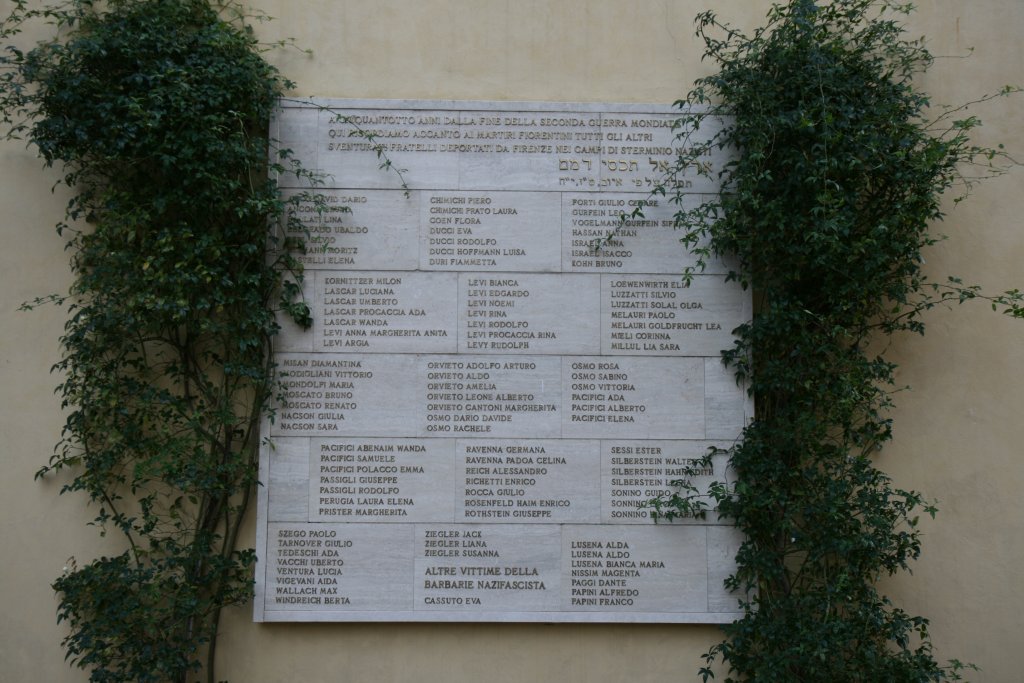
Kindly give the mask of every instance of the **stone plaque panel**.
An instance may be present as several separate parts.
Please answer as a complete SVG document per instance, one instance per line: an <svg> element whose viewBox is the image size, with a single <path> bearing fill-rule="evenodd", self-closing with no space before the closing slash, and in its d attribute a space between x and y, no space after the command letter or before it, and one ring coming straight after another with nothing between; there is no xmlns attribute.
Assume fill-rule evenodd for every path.
<svg viewBox="0 0 1024 683"><path fill-rule="evenodd" d="M407 196L400 190L370 190L348 191L329 188L318 188L326 204L325 210L321 213L310 200L301 201L296 213L310 228L310 235L297 227L290 231L291 236L303 238L306 242L306 251L295 256L306 269L321 270L416 270L419 262L417 219L420 201L419 193L411 193ZM286 197L292 193L285 191Z"/></svg>
<svg viewBox="0 0 1024 683"><path fill-rule="evenodd" d="M727 448L729 443L691 440L637 440L608 440L601 442L602 519L609 524L651 524L652 515L645 503L653 498L671 494L681 489L679 481L702 492L707 491L712 481L724 481L727 477L725 455L715 455L709 464L704 464L703 460L711 448ZM702 523L702 520L679 520L686 523Z"/></svg>
<svg viewBox="0 0 1024 683"><path fill-rule="evenodd" d="M590 357L568 357L563 362L562 387L563 418L562 433L566 437L590 438L705 439L704 390L704 360L699 358L651 358L594 356Z"/></svg>
<svg viewBox="0 0 1024 683"><path fill-rule="evenodd" d="M460 278L460 350L468 353L529 354L595 354L601 351L599 328L601 304L600 276L551 274L483 275L463 274Z"/></svg>
<svg viewBox="0 0 1024 683"><path fill-rule="evenodd" d="M415 571L415 609L427 613L439 610L513 612L553 612L558 610L562 574L560 570L559 529L558 525L492 525L460 524L447 526L421 526L417 528Z"/></svg>
<svg viewBox="0 0 1024 683"><path fill-rule="evenodd" d="M558 195L541 192L482 192L446 191L421 193L420 240L421 268L431 270L517 272L558 272L561 266L560 235L549 228L560 221L560 204Z"/></svg>
<svg viewBox="0 0 1024 683"><path fill-rule="evenodd" d="M414 522L450 521L453 516L453 501L450 491L454 484L453 473L453 441L441 439L312 439L309 451L309 521L375 522L379 521Z"/></svg>
<svg viewBox="0 0 1024 683"><path fill-rule="evenodd" d="M266 607L267 611L314 612L396 610L407 609L412 600L412 587L408 579L413 562L413 527L409 525L310 524L271 524L267 528L267 553L260 557L267 564Z"/></svg>
<svg viewBox="0 0 1024 683"><path fill-rule="evenodd" d="M599 442L568 440L499 440L478 439L458 441L458 469L456 475L456 520L461 521L485 521L489 523L588 523L600 514L601 493L598 472Z"/></svg>
<svg viewBox="0 0 1024 683"><path fill-rule="evenodd" d="M390 109L353 109L324 102L319 110L315 167L331 177L333 186L343 188L394 188L396 184L393 175L381 172L381 161L375 148L377 144L382 145L395 169L401 170L408 185L414 188L459 188L459 171L461 124L461 113L452 111L436 110L397 111Z"/></svg>
<svg viewBox="0 0 1024 683"><path fill-rule="evenodd" d="M737 598L722 587L741 539L709 509L706 517L653 524L646 501L684 485L704 493L712 481L729 479L724 454L703 462L710 448L726 449L738 439L752 412L745 390L720 363L719 352L733 344L732 330L751 318L750 294L723 279L730 265L715 260L686 287L680 272L695 262L672 225L677 206L649 193L684 145L671 131L679 112L642 105L328 100L284 103L273 124L277 139L307 166L327 173L321 209L306 196L295 210L309 224L303 289L315 321L309 331L283 320L275 354L282 381L281 401L266 418L259 505L256 619L268 621L497 621L724 622L738 616ZM695 207L718 188L688 169L682 208ZM287 194L314 191L291 175L279 178ZM701 161L713 169L727 160L716 152ZM400 174L381 169L381 153Z"/></svg>
<svg viewBox="0 0 1024 683"><path fill-rule="evenodd" d="M635 193L604 192L598 195L586 192L576 193L562 193L562 263L566 272L617 272L628 273L645 272L677 275L683 267L696 265L696 260L680 241L680 234L674 227L673 216L680 209L692 209L708 196L698 194L686 195L681 205L672 204L662 197L640 197ZM711 260L703 271L707 274L721 274L727 272L725 264L719 260ZM631 216L638 209L642 210L643 216ZM593 249L598 240L603 246L599 249Z"/></svg>
<svg viewBox="0 0 1024 683"><path fill-rule="evenodd" d="M311 274L316 286L312 309L314 320L313 348L317 351L332 351L386 353L412 353L419 352L454 353L457 349L457 338L453 333L457 325L455 296L458 278L454 273L394 272L377 271L345 272L319 271Z"/></svg>
<svg viewBox="0 0 1024 683"><path fill-rule="evenodd" d="M602 277L602 353L613 355L715 356L719 351L732 345L734 329L751 318L749 295L735 282L724 283L721 278L709 276L694 277L689 287L679 277L623 275Z"/></svg>
<svg viewBox="0 0 1024 683"><path fill-rule="evenodd" d="M707 527L660 527L618 528L612 525L565 526L562 539L563 581L569 584L571 590L563 592L563 609L605 612L683 613L708 611Z"/></svg>

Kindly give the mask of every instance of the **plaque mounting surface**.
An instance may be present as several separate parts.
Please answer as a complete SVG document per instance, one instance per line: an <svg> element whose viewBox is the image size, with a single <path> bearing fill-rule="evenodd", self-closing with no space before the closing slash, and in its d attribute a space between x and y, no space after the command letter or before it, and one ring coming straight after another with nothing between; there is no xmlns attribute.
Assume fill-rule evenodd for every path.
<svg viewBox="0 0 1024 683"><path fill-rule="evenodd" d="M685 288L679 274L692 260L671 227L675 207L657 199L595 255L589 246L648 196L661 168L677 154L670 126L679 111L639 105L486 102L321 100L282 104L272 135L308 166L331 174L323 194L352 211L324 216L309 240L304 288L316 322L308 332L285 324L274 351L284 378L286 402L264 426L257 538L256 620L263 621L376 621L725 622L737 617L736 599L723 589L739 540L733 528L709 520L654 524L640 505L663 490L711 446L728 446L737 439L752 410L744 392L722 366L717 353L732 343L731 330L751 316L750 295L722 278L726 266L716 263ZM365 138L352 135L352 123L371 133L408 180L408 197ZM692 203L716 188L696 175L686 184ZM696 485L726 476L718 461L694 478ZM303 183L283 177L284 191L301 191Z"/></svg>

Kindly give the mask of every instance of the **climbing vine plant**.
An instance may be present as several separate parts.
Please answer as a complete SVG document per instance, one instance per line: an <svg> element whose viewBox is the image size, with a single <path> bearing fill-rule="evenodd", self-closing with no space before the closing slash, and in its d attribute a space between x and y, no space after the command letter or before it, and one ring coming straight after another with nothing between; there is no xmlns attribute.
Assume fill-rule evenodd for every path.
<svg viewBox="0 0 1024 683"><path fill-rule="evenodd" d="M699 81L681 106L696 106L698 113L679 122L682 155L659 191L682 208L686 174L712 174L722 183L723 193L701 207L676 213L676 225L703 262L727 254L737 264L729 277L754 290L756 312L753 321L738 328L736 344L723 352L725 363L749 386L756 402L756 418L728 454L735 477L702 493L682 483L678 494L651 502L659 516L702 516L713 506L745 534L729 586L744 595L742 618L725 628L725 640L709 650L703 680L712 679L715 660L726 664L729 682L957 681L965 667L955 661L945 667L934 659L926 619L901 610L875 588L878 577L905 570L921 551L917 515L936 511L918 492L899 489L874 465L873 456L891 437L890 407L897 365L880 353L880 340L904 332L924 332L923 313L937 305L982 297L1011 315L1024 318L1019 291L990 296L955 279L931 282L922 268L922 252L937 241L929 226L943 216L942 193L968 190L975 179L1006 169L1007 156L972 144L968 134L979 122L962 109L935 109L912 80L933 62L923 42L906 39L900 22L911 6L888 0L791 0L773 5L766 24L749 36L719 21L712 11L698 16L698 34L719 71ZM716 117L725 124L709 141L693 134L702 122ZM713 168L709 161L719 149L732 153L724 168Z"/></svg>
<svg viewBox="0 0 1024 683"><path fill-rule="evenodd" d="M285 169L316 180L284 156L283 165L269 164L267 128L276 100L288 85L266 61L241 9L232 3L201 0L73 0L49 7L17 0L0 27L5 49L0 58L0 108L8 137L26 137L48 164L63 168L63 181L73 192L63 225L75 280L69 296L57 298L67 305L59 388L67 414L62 440L40 477L64 471L72 477L62 490L86 493L96 510L95 527L126 540L124 553L70 566L53 584L59 596L58 618L70 625L65 644L69 658L98 681L185 681L203 669L212 682L220 610L251 598L253 551L238 549L239 530L256 483L259 419L278 387L267 347L278 329L274 309L281 309L301 324L309 324L309 310L298 299L298 264L289 252L299 241L268 236L269 225L285 225L284 235L303 235L294 207L303 202L325 211L322 197L307 192L283 201L272 177ZM33 21L49 21L57 34L31 49L19 49L16 34Z"/></svg>

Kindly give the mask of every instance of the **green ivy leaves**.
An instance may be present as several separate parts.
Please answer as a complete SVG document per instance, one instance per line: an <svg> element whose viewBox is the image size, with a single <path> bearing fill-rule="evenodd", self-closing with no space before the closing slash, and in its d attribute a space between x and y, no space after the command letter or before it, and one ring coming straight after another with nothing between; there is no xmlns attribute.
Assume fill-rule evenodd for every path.
<svg viewBox="0 0 1024 683"><path fill-rule="evenodd" d="M303 201L327 210L314 192L282 201L272 176L281 169L269 164L268 121L285 84L263 57L240 7L203 0L75 0L38 10L18 1L0 28L0 39L11 40L26 21L50 20L59 34L31 50L7 49L0 58L0 107L10 135L26 134L48 164L60 164L75 195L68 208L69 226L63 226L75 275L58 372L67 421L55 455L37 476L67 469L74 477L64 490L82 491L98 509L94 525L125 538L125 553L73 567L53 584L60 596L59 618L71 627L65 643L70 660L89 670L92 681L181 681L204 666L211 682L220 609L250 599L252 551L236 551L239 527L256 483L259 417L278 387L268 347L277 330L274 306L308 326L309 310L301 300L301 268L287 250L301 248L304 227L289 208ZM287 225L288 240L269 237L269 226ZM299 167L288 169L314 179Z"/></svg>
<svg viewBox="0 0 1024 683"><path fill-rule="evenodd" d="M941 667L932 656L925 618L908 616L875 590L878 577L904 570L920 554L917 515L936 511L919 493L898 489L870 460L892 436L888 415L897 367L878 352L878 338L906 331L923 333L922 312L943 302L963 302L983 294L955 280L932 284L922 270L922 251L936 242L930 224L942 217L941 196L949 189L970 189L961 168L980 163L987 174L1001 173L1004 153L972 146L967 135L979 122L973 117L953 119L960 107L927 121L929 98L914 87L913 77L933 61L922 41L906 40L899 20L911 7L885 0L792 0L772 6L766 25L747 36L721 23L711 11L698 16L698 33L719 72L700 81L681 105L705 107L679 127L683 153L660 192L682 208L684 196L675 180L689 170L709 174L700 161L716 147L736 152L718 176L724 191L707 204L675 214L684 239L705 263L713 255L730 255L739 264L729 277L755 290L755 320L738 328L736 346L723 352L724 361L751 387L757 416L729 457L737 482L711 488L711 501L746 534L730 586L747 595L744 618L725 628L726 640L710 650L708 664L720 658L730 669L728 680L800 682L958 680L963 664ZM653 502L663 516L699 514L708 503L694 490L682 490L676 497ZM707 116L725 119L724 132L708 142L692 143L688 136ZM1011 315L1021 315L1021 293L1014 290L988 299ZM700 671L706 681L714 675L708 666Z"/></svg>

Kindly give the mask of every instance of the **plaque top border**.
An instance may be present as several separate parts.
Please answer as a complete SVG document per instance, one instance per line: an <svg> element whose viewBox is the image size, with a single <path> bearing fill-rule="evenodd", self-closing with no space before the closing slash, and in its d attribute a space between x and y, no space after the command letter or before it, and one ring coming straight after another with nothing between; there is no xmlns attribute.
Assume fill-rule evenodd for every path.
<svg viewBox="0 0 1024 683"><path fill-rule="evenodd" d="M604 114L660 114L681 115L684 111L669 104L639 103L568 102L544 101L461 100L441 99L436 100L418 99L380 99L305 97L283 97L279 99L279 108L298 109L306 108L369 109L479 111L508 112L512 111L559 112L573 111ZM706 113L712 110L710 106L688 107L687 111Z"/></svg>

